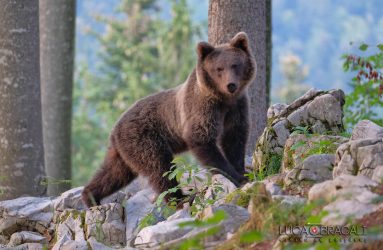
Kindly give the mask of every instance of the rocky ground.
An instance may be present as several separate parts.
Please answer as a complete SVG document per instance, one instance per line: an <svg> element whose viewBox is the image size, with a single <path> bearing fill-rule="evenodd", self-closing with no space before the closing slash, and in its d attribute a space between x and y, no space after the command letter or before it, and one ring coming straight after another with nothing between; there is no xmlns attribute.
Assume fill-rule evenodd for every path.
<svg viewBox="0 0 383 250"><path fill-rule="evenodd" d="M102 205L86 210L81 201L82 187L74 188L57 197L26 197L0 202L0 248L9 249L215 249L280 249L300 247L306 249L313 248L314 244L321 245L324 250L337 246L344 249L383 249L383 128L367 120L360 121L354 128L351 135L344 133L342 108L344 103L344 95L341 90L321 91L313 89L289 105L277 104L268 109L268 125L258 141L252 164L248 164L250 182L238 190L231 182L221 175L215 175L207 179L200 173L193 176L194 180L187 182L202 187L191 206L185 202L183 209L176 211L164 209L164 204L154 202L157 198L144 178L139 178L126 188L103 200ZM355 228L359 229L350 233L338 230L327 235L328 230ZM302 227L310 230L308 234L301 231Z"/></svg>

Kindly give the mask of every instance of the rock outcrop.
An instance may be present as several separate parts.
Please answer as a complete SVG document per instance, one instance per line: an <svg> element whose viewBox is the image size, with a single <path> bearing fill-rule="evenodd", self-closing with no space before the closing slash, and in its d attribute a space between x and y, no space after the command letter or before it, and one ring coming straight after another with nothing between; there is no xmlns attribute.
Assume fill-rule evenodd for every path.
<svg viewBox="0 0 383 250"><path fill-rule="evenodd" d="M310 201L324 200L327 204L323 209L329 213L320 221L325 225L343 225L350 221L354 221L383 208L383 202L378 200L381 194L374 192L374 188L378 187L378 183L364 176L341 175L333 180L326 181L315 185L310 189L308 197Z"/></svg>
<svg viewBox="0 0 383 250"><path fill-rule="evenodd" d="M322 91L311 89L306 94L287 106L279 104L271 106L268 112L268 125L258 140L253 157L253 166L255 170L272 168L271 165L276 164L280 166L282 155L286 141L295 130L299 127L306 127L308 132L316 134L322 134L326 132L340 133L343 129L343 124L342 120L343 116L342 108L344 104L344 94L342 90Z"/></svg>

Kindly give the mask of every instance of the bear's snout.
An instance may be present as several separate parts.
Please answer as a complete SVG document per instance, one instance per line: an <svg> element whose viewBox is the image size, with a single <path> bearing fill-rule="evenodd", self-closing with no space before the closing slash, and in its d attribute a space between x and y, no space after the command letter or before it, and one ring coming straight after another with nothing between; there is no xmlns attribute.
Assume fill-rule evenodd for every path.
<svg viewBox="0 0 383 250"><path fill-rule="evenodd" d="M227 88L230 93L234 93L237 89L237 84L233 83L229 83L227 86Z"/></svg>

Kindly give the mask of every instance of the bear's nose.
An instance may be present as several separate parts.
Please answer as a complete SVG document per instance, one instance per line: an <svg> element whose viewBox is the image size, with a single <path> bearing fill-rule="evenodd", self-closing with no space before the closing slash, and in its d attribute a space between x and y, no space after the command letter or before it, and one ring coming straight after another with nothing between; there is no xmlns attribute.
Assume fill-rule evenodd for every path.
<svg viewBox="0 0 383 250"><path fill-rule="evenodd" d="M227 86L227 88L230 93L234 93L237 89L237 85L234 83L229 83Z"/></svg>

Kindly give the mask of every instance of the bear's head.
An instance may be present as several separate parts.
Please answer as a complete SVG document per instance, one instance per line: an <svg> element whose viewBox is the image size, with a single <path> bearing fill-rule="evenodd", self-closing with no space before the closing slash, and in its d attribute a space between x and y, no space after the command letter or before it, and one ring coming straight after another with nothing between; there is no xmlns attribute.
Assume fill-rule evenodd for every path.
<svg viewBox="0 0 383 250"><path fill-rule="evenodd" d="M240 32L231 39L229 43L223 44L215 47L206 42L200 42L197 46L198 61L196 70L197 74L197 80L200 87L204 90L208 91L218 97L226 99L232 99L237 97L243 95L244 91L254 78L256 71L256 63L250 47L247 35L243 32Z"/></svg>

